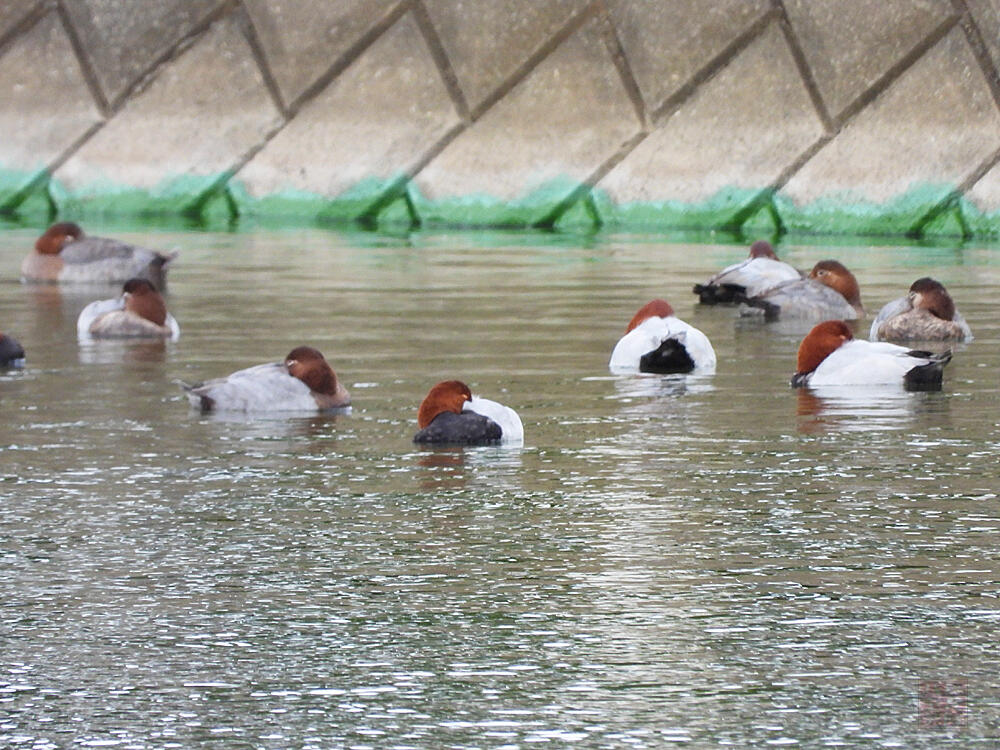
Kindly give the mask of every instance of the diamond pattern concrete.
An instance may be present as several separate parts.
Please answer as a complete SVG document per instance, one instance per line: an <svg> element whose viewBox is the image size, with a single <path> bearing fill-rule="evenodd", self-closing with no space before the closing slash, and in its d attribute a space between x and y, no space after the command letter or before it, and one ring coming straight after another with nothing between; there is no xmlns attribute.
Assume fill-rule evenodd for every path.
<svg viewBox="0 0 1000 750"><path fill-rule="evenodd" d="M63 201L80 207L109 191L112 195L130 187L158 196L195 197L265 138L281 119L268 93L247 42L234 21L226 20L218 23L192 48L166 68L110 122L67 161L55 174Z"/></svg>
<svg viewBox="0 0 1000 750"><path fill-rule="evenodd" d="M1000 68L1000 0L966 0L972 17L977 24L982 38L992 59L992 63L995 68Z"/></svg>
<svg viewBox="0 0 1000 750"><path fill-rule="evenodd" d="M570 16L587 5L586 0L548 0L542 3L535 0L467 0L457 3L452 0L425 0L425 5L444 46L463 92L471 107L475 107L494 90L569 20Z"/></svg>
<svg viewBox="0 0 1000 750"><path fill-rule="evenodd" d="M33 8L39 6L41 0L5 0L4 4L0 4L0 38L6 33L16 24L23 20Z"/></svg>
<svg viewBox="0 0 1000 750"><path fill-rule="evenodd" d="M153 2L129 2L127 12L123 12L121 0L74 0L63 4L73 22L107 99L113 102L129 87L145 75L159 57L187 35L209 12L219 6L223 0L157 0Z"/></svg>
<svg viewBox="0 0 1000 750"><path fill-rule="evenodd" d="M834 194L847 194L872 203L889 201L922 184L939 184L944 191L965 179L1000 146L1000 116L985 79L961 31L954 30L848 125L791 179L782 193L800 205Z"/></svg>
<svg viewBox="0 0 1000 750"><path fill-rule="evenodd" d="M252 211L256 200L293 192L333 200L370 179L379 184L412 170L423 154L461 122L413 16L408 13L364 53L361 58L305 107L236 177L247 197L244 205ZM373 118L382 123L381 127L371 128ZM351 105L360 101L366 102L363 109Z"/></svg>
<svg viewBox="0 0 1000 750"><path fill-rule="evenodd" d="M379 3L375 10L370 0L330 0L324 3L313 3L290 0L275 2L271 0L244 0L285 103L291 103L323 74L387 13L392 11L399 4L394 2Z"/></svg>
<svg viewBox="0 0 1000 750"><path fill-rule="evenodd" d="M813 75L829 111L834 118L877 81L882 75L922 41L938 26L954 13L948 0L787 0L785 6Z"/></svg>
<svg viewBox="0 0 1000 750"><path fill-rule="evenodd" d="M0 169L12 174L0 184L0 205L9 200L102 119L87 84L66 32L55 12L46 15L25 35L17 39L0 59L0 131Z"/></svg>
<svg viewBox="0 0 1000 750"><path fill-rule="evenodd" d="M693 204L712 199L725 191L737 189L728 209L733 213L744 206L747 194L740 194L740 188L752 191L770 185L794 160L823 135L823 129L781 31L775 22L758 41L751 45L637 147L596 186L614 205L604 207L604 219L612 220L630 204L644 204L668 201ZM747 80L754 80L758 86L747 87Z"/></svg>
<svg viewBox="0 0 1000 750"><path fill-rule="evenodd" d="M537 220L568 194L569 189L599 167L640 130L640 123L596 23L591 22L569 39L500 102L446 148L415 180L422 211L433 219L447 219L453 209L461 214L461 206L444 207L453 199L463 203L467 196L478 196L477 202L522 202L531 191L553 191L534 201L517 223Z"/></svg>
<svg viewBox="0 0 1000 750"><path fill-rule="evenodd" d="M658 0L613 0L609 4L614 23L648 108L654 110L690 80L692 76L772 7L767 0L724 0L708 3L699 0L665 3Z"/></svg>

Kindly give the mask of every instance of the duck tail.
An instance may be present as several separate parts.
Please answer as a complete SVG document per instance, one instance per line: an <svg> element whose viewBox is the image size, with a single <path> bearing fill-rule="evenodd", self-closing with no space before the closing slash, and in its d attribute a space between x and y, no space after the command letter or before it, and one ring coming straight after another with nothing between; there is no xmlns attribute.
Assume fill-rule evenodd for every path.
<svg viewBox="0 0 1000 750"><path fill-rule="evenodd" d="M664 340L657 349L646 353L641 356L639 366L639 372L665 374L691 372L695 367L694 362L687 350L684 342L677 337L672 337Z"/></svg>
<svg viewBox="0 0 1000 750"><path fill-rule="evenodd" d="M795 372L790 381L791 387L796 388L804 387L808 385L809 377L811 373L807 372Z"/></svg>
<svg viewBox="0 0 1000 750"><path fill-rule="evenodd" d="M706 284L696 284L693 288L693 293L698 295L700 304L708 305L727 304L732 304L736 302L736 296L745 294L745 286L734 284L716 284L708 283Z"/></svg>
<svg viewBox="0 0 1000 750"><path fill-rule="evenodd" d="M169 253L161 253L157 252L152 260L151 265L158 268L163 269L178 257L179 251L176 250Z"/></svg>
<svg viewBox="0 0 1000 750"><path fill-rule="evenodd" d="M163 292L166 290L166 272L170 263L179 255L176 250L166 254L157 252L147 266L141 276L147 279L158 291Z"/></svg>
<svg viewBox="0 0 1000 750"><path fill-rule="evenodd" d="M764 300L758 297L750 297L743 293L737 293L734 300L740 306L738 314L742 317L754 317L763 316L765 320L770 321L776 320L779 316L780 312L780 305Z"/></svg>
<svg viewBox="0 0 1000 750"><path fill-rule="evenodd" d="M215 406L215 400L205 394L197 392L204 383L190 383L176 378L173 382L183 389L191 405L204 413L211 412Z"/></svg>
<svg viewBox="0 0 1000 750"><path fill-rule="evenodd" d="M904 374L904 387L910 391L925 391L940 390L942 385L944 367L949 363L953 355L951 350L939 354L918 350L912 350L906 353L913 357L929 360L924 364L915 366Z"/></svg>

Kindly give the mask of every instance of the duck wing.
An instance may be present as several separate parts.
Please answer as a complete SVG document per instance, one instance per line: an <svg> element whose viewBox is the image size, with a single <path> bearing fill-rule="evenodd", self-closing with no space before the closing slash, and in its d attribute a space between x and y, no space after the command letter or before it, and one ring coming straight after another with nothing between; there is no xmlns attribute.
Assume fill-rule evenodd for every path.
<svg viewBox="0 0 1000 750"><path fill-rule="evenodd" d="M869 334L870 340L875 341L884 338L879 335L879 330L886 321L911 309L911 304L908 297L902 297L885 304L880 310L872 324Z"/></svg>
<svg viewBox="0 0 1000 750"><path fill-rule="evenodd" d="M694 290L703 304L721 304L738 302L740 295L752 297L759 295L782 283L802 278L802 274L792 266L782 261L769 258L749 258L724 269L712 277L703 285L695 285Z"/></svg>
<svg viewBox="0 0 1000 750"><path fill-rule="evenodd" d="M858 313L840 293L825 285L808 278L802 278L779 284L763 294L741 300L745 305L740 310L741 316L751 316L763 314L769 320L779 318L794 318L814 320L836 319L847 320L857 319Z"/></svg>
<svg viewBox="0 0 1000 750"><path fill-rule="evenodd" d="M309 387L299 379L291 376L282 362L253 366L236 372L228 376L193 385L180 383L192 405L204 412L223 411L248 412L280 412L317 411L317 402Z"/></svg>
<svg viewBox="0 0 1000 750"><path fill-rule="evenodd" d="M64 266L63 274L66 280L87 282L124 281L133 277L148 278L158 289L162 289L166 267L177 256L176 252L167 254L108 238L86 236L67 244L59 254Z"/></svg>

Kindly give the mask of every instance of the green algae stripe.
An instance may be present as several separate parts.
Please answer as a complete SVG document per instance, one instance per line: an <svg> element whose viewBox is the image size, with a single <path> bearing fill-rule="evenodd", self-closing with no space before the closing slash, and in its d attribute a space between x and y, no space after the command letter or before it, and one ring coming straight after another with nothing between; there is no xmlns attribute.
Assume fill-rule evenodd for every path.
<svg viewBox="0 0 1000 750"><path fill-rule="evenodd" d="M572 232L595 231L602 228L635 231L719 230L759 234L949 237L1000 237L1000 212L983 212L949 184L919 184L883 204L865 200L848 191L830 194L802 206L780 191L727 188L701 202L667 201L617 204L605 192L564 177L548 181L511 200L485 194L430 198L403 175L364 179L334 198L292 188L257 197L230 174L171 177L150 188L137 188L102 178L68 186L41 169L35 171L0 168L0 213L11 216L57 211L62 216L179 216L213 222L231 221L237 218L283 223L359 223L364 227L490 227L516 229L543 227Z"/></svg>
<svg viewBox="0 0 1000 750"><path fill-rule="evenodd" d="M415 184L410 183L407 188L410 201L421 223L428 226L485 227L531 227L547 220L563 206L567 207L576 193L585 189L580 182L567 178L558 178L545 182L513 199L505 199L486 194L430 198L422 193Z"/></svg>
<svg viewBox="0 0 1000 750"><path fill-rule="evenodd" d="M981 210L966 198L962 197L957 200L955 206L956 220L960 221L967 236L995 237L1000 236L1000 211L986 212Z"/></svg>
<svg viewBox="0 0 1000 750"><path fill-rule="evenodd" d="M48 179L48 172L42 165L33 170L13 169L0 166L0 211L12 211L16 209L38 188L44 185Z"/></svg>
<svg viewBox="0 0 1000 750"><path fill-rule="evenodd" d="M353 221L366 216L394 190L398 191L402 179L400 175L387 178L366 178L338 195L333 197L295 188L284 188L268 194L259 196L253 195L248 187L238 178L230 183L231 195L240 215L263 217L285 217L303 220Z"/></svg>
<svg viewBox="0 0 1000 750"><path fill-rule="evenodd" d="M619 227L678 228L731 228L738 223L740 216L757 203L765 191L730 187L721 190L707 200L699 202L668 201L615 203L604 191L597 189L593 191L594 206L603 224Z"/></svg>
<svg viewBox="0 0 1000 750"><path fill-rule="evenodd" d="M200 209L200 205L228 179L227 174L208 176L183 175L164 179L152 188L140 188L119 183L109 179L94 179L78 185L69 186L54 178L49 182L49 192L60 213L64 215L86 216L91 215L116 215L189 214Z"/></svg>
<svg viewBox="0 0 1000 750"><path fill-rule="evenodd" d="M807 204L799 205L780 192L774 198L775 206L787 231L791 233L847 234L866 235L902 235L918 233L924 224L955 192L954 185L934 184L919 184L885 203L876 203L859 197L853 191L842 191L830 194Z"/></svg>

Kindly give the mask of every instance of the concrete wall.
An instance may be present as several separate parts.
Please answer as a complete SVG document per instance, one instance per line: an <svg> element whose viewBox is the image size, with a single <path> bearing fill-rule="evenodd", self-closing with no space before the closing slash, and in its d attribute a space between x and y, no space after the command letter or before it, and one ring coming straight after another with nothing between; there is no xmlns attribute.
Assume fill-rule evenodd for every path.
<svg viewBox="0 0 1000 750"><path fill-rule="evenodd" d="M343 220L371 224L672 227L765 231L1000 235L1000 0L219 0L5 0L0 6L0 213L28 216L56 211L61 215L173 213L205 218L255 215L292 221Z"/></svg>

